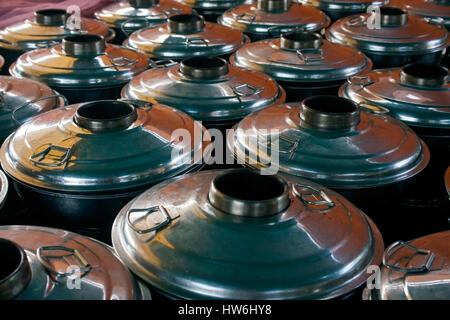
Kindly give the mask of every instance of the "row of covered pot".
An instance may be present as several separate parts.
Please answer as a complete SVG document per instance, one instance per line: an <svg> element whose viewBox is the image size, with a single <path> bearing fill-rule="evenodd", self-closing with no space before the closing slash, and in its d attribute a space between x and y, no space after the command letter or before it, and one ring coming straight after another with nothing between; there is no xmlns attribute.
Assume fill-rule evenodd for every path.
<svg viewBox="0 0 450 320"><path fill-rule="evenodd" d="M433 234L408 242L399 241L392 244L384 251L384 244L379 230L369 217L340 195L318 184L292 176L263 175L247 169L205 171L167 180L151 188L129 202L117 215L112 230L114 254L111 248L94 240L66 231L42 227L20 226L0 226L0 254L7 259L0 266L0 299L150 299L149 287L153 295L181 299L342 299L360 293L360 289L365 287L363 297L367 299L449 299L449 231ZM367 282L376 271L375 283ZM128 267L140 280L132 276L124 265Z"/></svg>

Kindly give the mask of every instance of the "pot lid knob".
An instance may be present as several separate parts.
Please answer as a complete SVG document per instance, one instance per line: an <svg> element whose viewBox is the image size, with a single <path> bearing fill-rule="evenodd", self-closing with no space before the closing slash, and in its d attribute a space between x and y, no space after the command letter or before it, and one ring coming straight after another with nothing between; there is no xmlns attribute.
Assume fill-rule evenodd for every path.
<svg viewBox="0 0 450 320"><path fill-rule="evenodd" d="M159 3L159 0L128 0L128 2L131 7L138 8L149 8L155 6Z"/></svg>
<svg viewBox="0 0 450 320"><path fill-rule="evenodd" d="M309 127L321 129L350 129L356 126L360 120L360 112L357 104L354 102L348 99L335 96L321 95L323 96L315 96L304 99L302 102L299 115L301 120Z"/></svg>
<svg viewBox="0 0 450 320"><path fill-rule="evenodd" d="M201 80L205 80L218 78L228 73L228 63L224 59L216 57L193 57L195 58L186 59L181 62L180 67L180 72L189 78Z"/></svg>
<svg viewBox="0 0 450 320"><path fill-rule="evenodd" d="M283 12L288 10L291 3L291 0L258 0L257 3L257 8L259 11L268 12Z"/></svg>
<svg viewBox="0 0 450 320"><path fill-rule="evenodd" d="M0 238L0 255L2 258L2 263L0 263L0 300L7 299L13 299L21 293L27 286L31 278L31 270L25 251L20 246L13 242L2 238Z"/></svg>
<svg viewBox="0 0 450 320"><path fill-rule="evenodd" d="M44 10L40 10L35 12L34 15L34 22L37 24L45 26L58 26L65 25L66 22L69 16L65 10L61 9L46 9Z"/></svg>
<svg viewBox="0 0 450 320"><path fill-rule="evenodd" d="M106 48L106 43L103 37L98 35L90 34L86 34L84 35L76 35L64 37L62 41L62 50L68 55L74 56L93 55L98 55L103 54Z"/></svg>
<svg viewBox="0 0 450 320"><path fill-rule="evenodd" d="M280 38L280 44L281 48L286 49L294 49L294 50L310 48L318 48L322 45L323 41L320 35L312 32L293 31L288 33L282 34Z"/></svg>
<svg viewBox="0 0 450 320"><path fill-rule="evenodd" d="M96 101L83 104L78 108L73 118L74 122L80 127L84 128L93 132L100 133L109 132L128 128L137 118L137 113L135 107L128 103L122 101L110 100L103 100L99 101Z"/></svg>
<svg viewBox="0 0 450 320"><path fill-rule="evenodd" d="M407 84L420 86L427 87L442 87L448 83L449 74L448 69L442 66L438 65L432 65L420 63L405 65L401 70L400 75L400 79L403 83Z"/></svg>
<svg viewBox="0 0 450 320"><path fill-rule="evenodd" d="M215 208L232 215L246 217L262 217L271 216L282 212L289 206L290 202L289 191L287 183L276 175L261 175L256 171L248 169L237 169L218 175L211 183L208 196L210 204Z"/></svg>
<svg viewBox="0 0 450 320"><path fill-rule="evenodd" d="M172 33L186 33L186 34L199 32L203 30L205 23L204 19L202 16L194 14L182 14L178 15L175 15L169 18L167 22L169 31Z"/></svg>
<svg viewBox="0 0 450 320"><path fill-rule="evenodd" d="M391 7L381 7L380 10L380 22L382 26L400 26L405 25L408 19L408 13L405 11L399 8Z"/></svg>

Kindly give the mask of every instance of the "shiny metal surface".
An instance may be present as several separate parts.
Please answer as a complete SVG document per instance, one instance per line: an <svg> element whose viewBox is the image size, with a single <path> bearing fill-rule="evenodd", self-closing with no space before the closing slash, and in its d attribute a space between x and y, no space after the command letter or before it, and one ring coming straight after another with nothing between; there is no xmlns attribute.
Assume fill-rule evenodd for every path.
<svg viewBox="0 0 450 320"><path fill-rule="evenodd" d="M4 57L0 55L0 71L4 65L5 61L5 59L3 58Z"/></svg>
<svg viewBox="0 0 450 320"><path fill-rule="evenodd" d="M356 13L365 13L368 7L372 5L375 6L380 6L386 3L392 3L392 1L386 0L299 0L302 4L313 6L318 8L328 13L346 15L350 15Z"/></svg>
<svg viewBox="0 0 450 320"><path fill-rule="evenodd" d="M258 168L273 165L270 154L279 152L279 170L284 173L307 178L332 188L345 189L360 189L390 185L410 178L422 171L429 161L429 152L427 147L410 128L390 116L374 114L357 108L349 100L331 96L316 96L304 100L303 104L317 112L316 116L302 120L304 113L302 104L294 103L268 107L246 117L234 127L235 131L228 143L228 149L249 166ZM355 122L355 116L359 112L359 122ZM270 134L272 142L267 143Z"/></svg>
<svg viewBox="0 0 450 320"><path fill-rule="evenodd" d="M10 67L10 73L17 78L29 78L43 82L52 87L65 88L93 87L110 86L126 83L134 76L147 69L149 64L147 56L134 50L114 45L106 44L103 38L95 35L79 35L64 38L62 43L51 48L39 49L28 52L20 56L18 60Z"/></svg>
<svg viewBox="0 0 450 320"><path fill-rule="evenodd" d="M138 282L121 262L110 247L93 239L81 236L67 231L42 227L26 226L0 226L0 251L6 250L10 253L17 253L24 254L18 262L18 268L14 274L5 279L0 279L0 287L10 284L15 290L5 297L21 300L115 300L151 299L151 295L147 288ZM78 269L81 273L79 289L75 288L76 280L70 276ZM1 239L6 239L15 243L20 249L16 247L16 252L6 246L5 240ZM11 262L13 256L9 255ZM2 289L1 296L5 293Z"/></svg>
<svg viewBox="0 0 450 320"><path fill-rule="evenodd" d="M383 242L379 231L367 216L338 194L314 183L294 177L261 176L255 172L245 170L231 171L209 170L166 181L151 188L124 207L117 217L112 230L113 245L117 253L134 272L160 291L173 297L193 299L326 299L343 296L361 285L368 277L366 269L370 264L378 265L381 261ZM230 200L235 201L233 206L212 201L210 196L217 191L210 188L211 183ZM264 212L263 205L266 201L280 206L270 206L269 212ZM261 203L260 212L264 217L255 217L257 203ZM219 181L221 173L226 173L225 181ZM290 199L284 209L286 196ZM216 193L215 198L224 198Z"/></svg>
<svg viewBox="0 0 450 320"><path fill-rule="evenodd" d="M264 72L277 80L292 82L324 82L340 80L344 80L349 76L370 71L372 64L370 60L363 54L359 51L347 46L332 43L326 40L321 40L320 35L312 33L296 32L284 34L279 38L254 42L246 45L237 51L230 59L231 63L241 67Z"/></svg>
<svg viewBox="0 0 450 320"><path fill-rule="evenodd" d="M429 235L407 242L399 241L394 243L387 248L383 260L383 266L381 270L380 284L380 288L365 292L366 299L383 300L450 300L450 248L449 244L450 238L450 231L445 231Z"/></svg>
<svg viewBox="0 0 450 320"><path fill-rule="evenodd" d="M378 69L364 75L350 78L340 89L339 95L358 102L376 107L384 108L394 117L410 125L417 127L439 128L446 129L450 127L450 84L448 80L448 70L441 66L421 64L413 64L402 68Z"/></svg>
<svg viewBox="0 0 450 320"><path fill-rule="evenodd" d="M8 175L22 184L47 191L83 193L85 199L90 194L95 199L95 195L102 199L98 192L130 192L135 188L141 188L198 166L193 160L195 152L205 152L206 146L200 141L195 141L194 133L199 134L204 128L187 115L173 108L158 104L131 102L121 102L106 100L68 106L50 111L34 118L23 125L5 141L0 152L2 166ZM181 141L172 141L172 132L181 128L187 130L192 138L190 147L178 157L172 157L172 153L181 148ZM136 112L135 121L126 127L128 117L132 112ZM77 124L77 114L86 118L81 125ZM103 123L106 128L98 127Z"/></svg>
<svg viewBox="0 0 450 320"><path fill-rule="evenodd" d="M114 39L114 31L108 28L106 24L100 21L86 18L81 19L81 30L71 30L66 26L67 16L64 10L54 9L47 9L36 12L34 19L28 19L8 27L0 31L0 48L7 50L20 51L27 51L40 48L51 47L61 42L64 37L72 35L83 34L94 34L102 36L108 41Z"/></svg>
<svg viewBox="0 0 450 320"><path fill-rule="evenodd" d="M442 1L443 0L390 0L389 5L393 7L397 7L405 10L412 14L430 19L434 22L445 25L448 30L450 27L450 2L446 0Z"/></svg>
<svg viewBox="0 0 450 320"><path fill-rule="evenodd" d="M192 9L188 6L178 1L170 0L156 0L139 2L128 0L117 2L112 4L95 13L96 18L108 24L109 27L113 28L120 29L128 34L145 27L154 26L164 23L169 17L178 14L188 14L192 13Z"/></svg>
<svg viewBox="0 0 450 320"><path fill-rule="evenodd" d="M151 69L134 78L122 91L122 97L136 99L144 101L156 101L177 108L191 115L194 119L201 120L207 123L219 122L240 119L252 112L270 105L284 102L285 96L283 89L279 87L275 81L262 73L248 70L230 65L225 60L218 58L192 58L170 68Z"/></svg>
<svg viewBox="0 0 450 320"><path fill-rule="evenodd" d="M9 187L9 184L6 175L0 169L0 209L2 208L6 201Z"/></svg>
<svg viewBox="0 0 450 320"><path fill-rule="evenodd" d="M245 0L183 0L182 2L196 9L213 10L225 10L236 6L241 4L245 2Z"/></svg>
<svg viewBox="0 0 450 320"><path fill-rule="evenodd" d="M253 35L262 36L270 38L279 36L280 34L298 29L305 31L319 31L327 27L330 23L330 19L321 11L311 6L306 6L288 1L276 1L270 0L269 3L287 3L286 10L265 11L259 9L266 0L258 0L257 4L245 4L228 10L218 19L218 23L241 31L251 36Z"/></svg>
<svg viewBox="0 0 450 320"><path fill-rule="evenodd" d="M419 55L442 51L450 44L450 38L446 29L442 26L430 23L423 19L409 14L406 21L403 25L401 22L405 17L404 11L395 8L385 7L381 7L381 25L370 28L366 25L371 14L365 14L353 15L336 21L326 32L327 39L333 42L352 46L366 53L380 54L388 56L395 55Z"/></svg>
<svg viewBox="0 0 450 320"><path fill-rule="evenodd" d="M150 58L157 59L185 59L198 56L219 56L231 54L250 40L239 31L213 23L207 22L203 22L202 16L192 15L176 15L168 19L168 22L156 27L148 28L134 32L123 44L128 47L138 49L147 54ZM196 27L189 30L190 25L203 25L201 29ZM178 34L177 30L185 30Z"/></svg>
<svg viewBox="0 0 450 320"><path fill-rule="evenodd" d="M56 92L43 83L28 79L19 79L8 76L0 76L0 143L4 141L17 127L29 120L34 116L65 105L66 103L65 99Z"/></svg>

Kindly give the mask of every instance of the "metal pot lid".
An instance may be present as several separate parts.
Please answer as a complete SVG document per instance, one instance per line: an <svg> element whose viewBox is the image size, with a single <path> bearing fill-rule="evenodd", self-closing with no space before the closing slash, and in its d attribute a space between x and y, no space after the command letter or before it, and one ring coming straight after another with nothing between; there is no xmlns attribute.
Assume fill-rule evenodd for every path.
<svg viewBox="0 0 450 320"><path fill-rule="evenodd" d="M5 141L0 152L2 166L6 173L14 179L31 186L63 192L77 192L84 193L104 191L106 192L130 190L134 188L141 188L183 172L196 168L200 165L192 161L193 153L205 151L201 141L194 141L194 135L202 132L203 128L186 114L168 106L139 102L128 102L112 100L104 100L72 105L54 110L38 116L23 125ZM171 137L175 129L185 129L191 136L191 146L184 152L181 142Z"/></svg>
<svg viewBox="0 0 450 320"><path fill-rule="evenodd" d="M106 23L111 27L124 30L122 31L132 30L134 31L145 27L158 25L164 23L168 17L178 14L188 14L192 12L192 9L188 6L178 1L172 0L126 0L120 2L114 3L104 8L100 11L95 13L96 17Z"/></svg>
<svg viewBox="0 0 450 320"><path fill-rule="evenodd" d="M366 12L367 8L372 5L373 6L380 6L388 2L391 3L391 1L387 0L299 0L302 4L313 6L325 11L332 12Z"/></svg>
<svg viewBox="0 0 450 320"><path fill-rule="evenodd" d="M161 59L184 59L196 56L219 56L229 54L235 51L250 40L239 31L217 24L204 21L203 17L193 14L183 14L170 17L167 22L160 26L148 28L134 32L123 44L128 47L138 49L144 52L152 58Z"/></svg>
<svg viewBox="0 0 450 320"><path fill-rule="evenodd" d="M223 25L228 26L246 33L253 34L266 34L269 36L277 36L282 33L291 31L295 29L300 29L304 31L318 31L327 27L330 23L329 17L319 10L310 6L305 6L297 3L293 3L289 0L258 0L257 4L246 4L227 10L223 15L218 18L218 22Z"/></svg>
<svg viewBox="0 0 450 320"><path fill-rule="evenodd" d="M182 2L196 9L211 10L225 10L230 8L235 7L245 2L245 0L183 0Z"/></svg>
<svg viewBox="0 0 450 320"><path fill-rule="evenodd" d="M0 47L13 50L21 50L26 51L40 48L53 46L61 42L64 37L73 35L84 34L94 34L102 36L108 41L113 39L115 35L114 31L108 28L107 24L97 20L82 18L80 22L81 29L70 29L66 24L69 16L65 10L59 9L46 9L34 12L34 18L26 20L8 27L0 31Z"/></svg>
<svg viewBox="0 0 450 320"><path fill-rule="evenodd" d="M371 60L359 51L353 48L323 40L319 34L295 31L281 35L279 39L264 40L250 43L241 48L231 57L230 61L234 64L243 67L264 72L278 80L294 82L317 82L341 80L345 80L347 76L363 73L370 71L372 64Z"/></svg>
<svg viewBox="0 0 450 320"><path fill-rule="evenodd" d="M122 91L122 97L148 101L154 101L172 106L189 114L195 119L209 122L240 119L252 112L273 104L285 102L285 91L279 87L275 81L265 74L229 65L224 59L215 57L207 58L197 57L184 60L179 64L169 68L151 69L134 78Z"/></svg>
<svg viewBox="0 0 450 320"><path fill-rule="evenodd" d="M229 150L234 150L235 157L253 167L274 166L277 152L279 156L279 170L285 173L310 179L329 187L343 189L366 188L382 186L402 181L411 177L422 171L429 161L429 152L427 147L410 128L401 122L389 116L370 113L359 109L356 103L350 100L333 96L316 96L305 99L302 103L287 104L269 107L249 115L234 127L235 131L228 143Z"/></svg>
<svg viewBox="0 0 450 320"><path fill-rule="evenodd" d="M389 3L390 6L401 8L407 11L412 14L432 19L435 23L443 23L448 29L450 26L450 0L390 0Z"/></svg>
<svg viewBox="0 0 450 320"><path fill-rule="evenodd" d="M374 299L391 300L450 300L450 231L444 231L416 239L408 242L398 241L394 243L387 248L383 258L383 265L380 276L379 288L372 290L370 298Z"/></svg>
<svg viewBox="0 0 450 320"><path fill-rule="evenodd" d="M347 83L342 86L339 95L367 105L384 108L394 117L412 126L440 128L450 128L450 87L448 70L442 66L422 64L417 63L398 68L374 70L366 75L349 78Z"/></svg>
<svg viewBox="0 0 450 320"><path fill-rule="evenodd" d="M418 55L441 51L445 49L450 43L450 38L446 29L441 25L431 24L422 18L412 15L408 15L403 9L388 7L380 7L380 25L367 25L367 19L371 20L371 14L359 14L343 18L335 22L326 32L327 39L333 42L350 45L359 49L364 52L388 55Z"/></svg>
<svg viewBox="0 0 450 320"><path fill-rule="evenodd" d="M0 170L0 209L1 209L6 201L7 197L8 190L9 188L9 184L6 176L3 171Z"/></svg>
<svg viewBox="0 0 450 320"><path fill-rule="evenodd" d="M10 66L10 73L14 76L20 78L29 78L41 81L51 86L66 87L106 86L122 84L127 82L134 76L147 69L149 64L148 58L145 54L120 46L106 44L104 39L97 35L77 35L63 38L62 43L51 48L38 49L25 53L19 57L17 61Z"/></svg>
<svg viewBox="0 0 450 320"><path fill-rule="evenodd" d="M68 104L64 97L58 94L43 83L28 79L19 79L8 76L0 76L0 143L19 126L38 114L46 112L52 109Z"/></svg>
<svg viewBox="0 0 450 320"><path fill-rule="evenodd" d="M169 180L155 186L128 203L117 216L112 229L113 246L120 257L131 270L153 286L164 292L177 297L191 299L219 298L226 299L326 299L344 295L361 285L369 275L366 270L369 265L380 263L383 249L383 241L377 228L366 215L337 193L300 178L265 175L245 169L231 170L209 170Z"/></svg>
<svg viewBox="0 0 450 320"><path fill-rule="evenodd" d="M0 299L39 300L45 299L52 300L116 300L151 299L150 292L136 281L132 275L122 263L110 247L96 240L67 231L43 227L29 226L0 226L0 252L2 256L8 255L7 263L1 262Z"/></svg>

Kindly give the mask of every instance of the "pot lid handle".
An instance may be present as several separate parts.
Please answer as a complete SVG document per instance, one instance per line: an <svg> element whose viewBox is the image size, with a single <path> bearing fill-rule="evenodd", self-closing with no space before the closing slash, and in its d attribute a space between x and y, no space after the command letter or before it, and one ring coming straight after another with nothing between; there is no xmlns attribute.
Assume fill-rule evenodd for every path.
<svg viewBox="0 0 450 320"><path fill-rule="evenodd" d="M292 189L293 193L303 204L308 211L316 213L322 213L328 211L335 206L335 204L330 197L326 194L324 190L319 189L309 185L297 183L292 185ZM319 200L311 200L306 197L313 197L321 199ZM311 191L308 193L304 191ZM299 189L303 189L302 191Z"/></svg>
<svg viewBox="0 0 450 320"><path fill-rule="evenodd" d="M179 214L173 215L171 217L165 207L161 206L154 206L149 208L135 209L128 210L126 214L126 220L129 227L135 232L139 234L146 234L151 232L160 230L170 224L171 221L179 217ZM141 221L146 219L150 216L156 214L154 213L158 213L162 219L155 223L150 227L146 229L141 229L136 227L136 222ZM143 213L143 215L133 221L132 222L131 218L132 213Z"/></svg>
<svg viewBox="0 0 450 320"><path fill-rule="evenodd" d="M435 254L430 250L421 249L413 246L403 241L396 241L387 248L383 256L383 262L382 260L383 265L390 269L406 273L413 273L428 272L430 269L433 262L435 258ZM414 251L414 254L418 254L425 255L425 259L423 264L418 267L401 267L393 265L388 262L390 259L401 247L405 247L410 249Z"/></svg>
<svg viewBox="0 0 450 320"><path fill-rule="evenodd" d="M69 277L78 274L82 276L86 275L92 268L92 267L82 253L76 249L69 248L64 246L45 246L37 248L37 256L38 260L47 271L52 275L56 276L57 279L62 278ZM62 272L55 269L50 262L50 259L56 259L63 260L67 265L66 271ZM43 255L47 251L64 251L70 254L48 255ZM68 257L73 256L78 265L73 265L69 262Z"/></svg>
<svg viewBox="0 0 450 320"><path fill-rule="evenodd" d="M41 97L28 101L17 106L12 110L11 117L19 126L23 123L17 119L16 114L19 110L28 106L34 103L45 100L54 98L55 100L55 105L58 105L58 99L62 99L64 102L63 106L67 106L69 104L67 98L64 96L60 94L55 94L47 96ZM0 106L2 102L1 103L2 95L1 97L2 92L0 90Z"/></svg>
<svg viewBox="0 0 450 320"><path fill-rule="evenodd" d="M374 105L365 103L359 103L358 106L365 111L375 114L388 114L390 111L387 107Z"/></svg>
<svg viewBox="0 0 450 320"><path fill-rule="evenodd" d="M47 148L40 152L32 154L29 159L32 162L36 165L44 166L49 167L55 167L64 166L65 167L68 163L71 157L71 152L72 152L71 148L67 148L53 145L49 145ZM52 162L43 162L48 157ZM55 151L61 154L51 154L51 151Z"/></svg>
<svg viewBox="0 0 450 320"><path fill-rule="evenodd" d="M304 63L308 64L316 62L321 62L323 59L323 50L320 48L306 48L304 49L300 49L296 50L298 56Z"/></svg>
<svg viewBox="0 0 450 320"><path fill-rule="evenodd" d="M132 33L138 29L144 29L150 26L149 20L145 18L141 18L137 17L138 18L130 18L124 21L120 24L121 31L127 36L128 36ZM167 16L167 14L165 18L169 17ZM135 26L138 24L138 27Z"/></svg>

